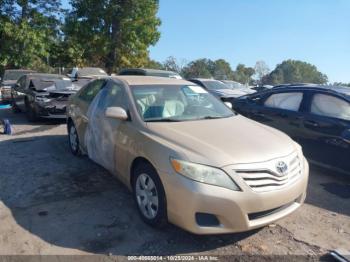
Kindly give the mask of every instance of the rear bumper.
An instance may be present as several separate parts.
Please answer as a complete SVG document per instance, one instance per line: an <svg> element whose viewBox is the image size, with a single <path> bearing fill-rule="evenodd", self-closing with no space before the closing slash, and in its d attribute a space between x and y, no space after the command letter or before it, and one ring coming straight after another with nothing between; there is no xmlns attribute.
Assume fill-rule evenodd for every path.
<svg viewBox="0 0 350 262"><path fill-rule="evenodd" d="M247 231L267 225L276 221L290 214L296 210L303 204L305 199L308 180L309 170L307 162L305 160L303 175L293 184L283 189L264 193L257 193L246 187L242 188L242 191L236 191L196 182L177 174L162 174L162 178L167 198L168 217L169 221L184 229L196 234L211 234L230 233ZM204 214L213 215L218 221L217 225L204 226L198 222L197 214Z"/></svg>

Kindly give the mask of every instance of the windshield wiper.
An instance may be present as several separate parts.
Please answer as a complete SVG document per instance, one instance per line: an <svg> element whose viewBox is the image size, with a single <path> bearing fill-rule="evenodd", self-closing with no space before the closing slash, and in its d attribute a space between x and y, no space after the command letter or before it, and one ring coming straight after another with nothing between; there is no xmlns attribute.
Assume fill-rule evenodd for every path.
<svg viewBox="0 0 350 262"><path fill-rule="evenodd" d="M200 118L201 119L216 119L225 118L222 116L207 116Z"/></svg>
<svg viewBox="0 0 350 262"><path fill-rule="evenodd" d="M162 118L160 119L153 119L147 120L144 122L181 122L181 120L168 118Z"/></svg>

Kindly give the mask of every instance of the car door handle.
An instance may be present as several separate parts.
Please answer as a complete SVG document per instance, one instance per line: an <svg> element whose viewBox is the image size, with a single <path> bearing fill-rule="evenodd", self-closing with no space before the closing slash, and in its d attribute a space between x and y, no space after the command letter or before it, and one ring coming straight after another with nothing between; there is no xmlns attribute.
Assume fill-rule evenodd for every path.
<svg viewBox="0 0 350 262"><path fill-rule="evenodd" d="M303 124L314 127L319 127L319 124L316 122L311 120L307 120L303 122L305 123Z"/></svg>

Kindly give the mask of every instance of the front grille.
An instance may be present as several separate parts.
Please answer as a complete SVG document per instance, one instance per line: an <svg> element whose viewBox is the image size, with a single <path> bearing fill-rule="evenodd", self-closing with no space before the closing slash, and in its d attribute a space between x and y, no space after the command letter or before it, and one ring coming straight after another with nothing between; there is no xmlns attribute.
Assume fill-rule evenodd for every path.
<svg viewBox="0 0 350 262"><path fill-rule="evenodd" d="M52 98L58 101L68 101L70 96L71 96L71 94L67 94L53 93L49 93L51 94L47 97Z"/></svg>
<svg viewBox="0 0 350 262"><path fill-rule="evenodd" d="M260 164L262 166L261 168L247 169L237 169L234 171L242 177L242 178L253 191L258 192L263 192L277 190L293 183L302 175L302 170L301 161L296 153L287 157L275 160ZM276 164L282 161L286 164L288 168L286 172L282 174L277 171Z"/></svg>

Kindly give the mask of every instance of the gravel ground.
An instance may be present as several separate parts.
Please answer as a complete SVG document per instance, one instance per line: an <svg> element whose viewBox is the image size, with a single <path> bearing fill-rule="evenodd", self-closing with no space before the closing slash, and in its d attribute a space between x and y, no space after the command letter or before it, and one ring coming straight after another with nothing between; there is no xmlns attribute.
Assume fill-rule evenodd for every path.
<svg viewBox="0 0 350 262"><path fill-rule="evenodd" d="M236 234L212 236L195 236L171 225L162 230L155 230L145 225L140 219L131 195L123 185L106 171L85 157L74 157L68 150L65 122L49 121L33 124L28 123L23 114L14 114L9 110L0 110L0 118L10 118L14 132L12 136L0 135L0 255L75 255L79 254L126 255L243 255L283 255L324 256L331 250L339 248L350 250L350 178L329 171L311 167L308 195L305 205L292 215L270 226L250 232Z"/></svg>

